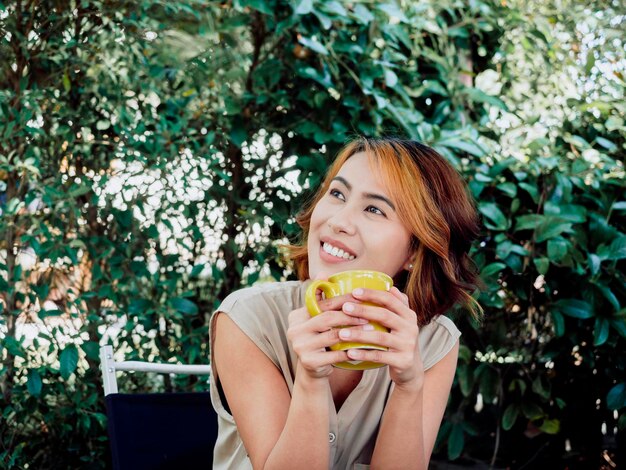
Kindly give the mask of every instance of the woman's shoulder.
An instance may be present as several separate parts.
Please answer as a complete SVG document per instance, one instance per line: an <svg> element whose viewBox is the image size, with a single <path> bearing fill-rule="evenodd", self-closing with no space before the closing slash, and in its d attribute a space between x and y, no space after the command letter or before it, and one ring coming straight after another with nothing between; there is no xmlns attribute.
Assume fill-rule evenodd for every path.
<svg viewBox="0 0 626 470"><path fill-rule="evenodd" d="M235 291L227 296L216 310L221 312L228 313L234 308L241 304L245 304L248 308L256 306L261 307L269 304L274 305L278 304L279 308L288 306L294 308L301 302L302 294L303 282L299 281L285 281L283 282L271 282L261 283Z"/></svg>
<svg viewBox="0 0 626 470"><path fill-rule="evenodd" d="M420 347L425 371L433 366L449 352L454 346L461 335L460 331L451 319L443 315L439 315L429 323L421 327L419 337Z"/></svg>
<svg viewBox="0 0 626 470"><path fill-rule="evenodd" d="M461 334L460 331L452 320L448 317L444 315L439 315L434 319L427 325L436 330L440 330L447 333L456 340Z"/></svg>

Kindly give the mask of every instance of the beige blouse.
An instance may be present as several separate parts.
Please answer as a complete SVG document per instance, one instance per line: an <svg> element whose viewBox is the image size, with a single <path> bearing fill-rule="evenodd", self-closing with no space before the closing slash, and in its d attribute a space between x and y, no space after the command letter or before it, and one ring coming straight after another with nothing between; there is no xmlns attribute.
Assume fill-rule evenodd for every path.
<svg viewBox="0 0 626 470"><path fill-rule="evenodd" d="M232 293L222 303L217 311L227 314L235 323L270 359L282 373L289 390L293 390L297 357L287 341L288 315L291 311L304 305L304 294L308 282L291 281L287 282L262 284ZM330 456L329 469L364 469L369 468L380 420L392 386L387 367L364 371L361 381L348 397L337 413L329 393L330 424L329 433ZM219 392L219 377L214 366L210 390L212 402L218 416L219 431L214 451L214 470L253 469L232 416L225 407ZM429 369L447 354L453 347L460 335L459 331L449 318L441 316L420 329L419 338L420 349L425 370ZM214 343L214 321L211 321L211 351Z"/></svg>

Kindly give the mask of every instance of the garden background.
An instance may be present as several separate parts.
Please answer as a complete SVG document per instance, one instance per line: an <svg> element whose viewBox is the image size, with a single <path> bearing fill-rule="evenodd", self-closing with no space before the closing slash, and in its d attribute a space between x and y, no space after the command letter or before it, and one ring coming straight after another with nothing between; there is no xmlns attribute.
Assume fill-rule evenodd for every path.
<svg viewBox="0 0 626 470"><path fill-rule="evenodd" d="M203 1L196 0L2 0L0 4L0 463L1 468L105 468L110 465L98 354L99 345L111 344L127 358L205 364L209 361L207 326L212 310L229 291L258 282L294 278L280 256L280 243L298 238L294 214L319 183L330 159L347 139L356 135L396 135L417 139L439 150L466 177L483 220L483 232L473 251L486 286L478 297L486 312L482 324L470 322L465 311L450 312L463 332L458 371L433 460L505 468L612 468L625 464L626 434L626 250L624 24L626 8L621 1L494 0L380 1L261 0ZM121 390L203 390L207 382L127 374L119 379Z"/></svg>

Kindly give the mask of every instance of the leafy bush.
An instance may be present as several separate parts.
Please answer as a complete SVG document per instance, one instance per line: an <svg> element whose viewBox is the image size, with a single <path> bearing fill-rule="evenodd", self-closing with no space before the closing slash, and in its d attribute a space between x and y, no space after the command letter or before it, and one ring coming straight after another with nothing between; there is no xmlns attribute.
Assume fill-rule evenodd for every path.
<svg viewBox="0 0 626 470"><path fill-rule="evenodd" d="M58 2L0 3L0 82L0 305L2 340L0 455L5 468L101 468L107 465L106 423L98 365L98 346L110 342L131 358L207 363L207 325L212 310L230 290L262 280L292 277L279 255L279 242L298 236L293 216L320 181L329 160L350 136L395 133L424 141L444 154L466 177L484 220L484 235L474 253L487 287L479 296L486 312L483 324L470 324L463 312L454 312L463 332L458 373L434 458L477 459L516 468L539 461L572 468L619 458L617 439L623 444L626 397L623 351L626 334L624 272L625 244L623 43L613 20L625 14L609 3L556 5L477 1L359 3L269 0L138 2L89 0L70 7ZM207 386L201 382L129 375L119 380L122 390L197 390Z"/></svg>

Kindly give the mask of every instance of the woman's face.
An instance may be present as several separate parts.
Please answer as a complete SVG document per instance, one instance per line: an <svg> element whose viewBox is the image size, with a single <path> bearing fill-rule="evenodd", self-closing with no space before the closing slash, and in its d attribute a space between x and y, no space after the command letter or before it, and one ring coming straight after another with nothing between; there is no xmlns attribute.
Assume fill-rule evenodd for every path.
<svg viewBox="0 0 626 470"><path fill-rule="evenodd" d="M314 278L320 274L328 276L341 271L356 269L367 269L381 271L393 277L408 266L411 254L410 250L411 234L401 222L395 210L395 204L390 198L384 185L373 171L367 154L361 152L353 155L345 162L331 183L328 191L317 204L313 211L308 236L309 277Z"/></svg>

